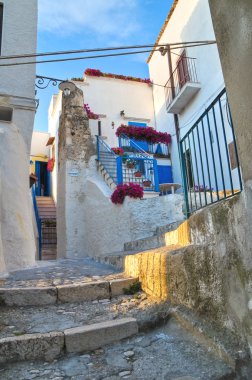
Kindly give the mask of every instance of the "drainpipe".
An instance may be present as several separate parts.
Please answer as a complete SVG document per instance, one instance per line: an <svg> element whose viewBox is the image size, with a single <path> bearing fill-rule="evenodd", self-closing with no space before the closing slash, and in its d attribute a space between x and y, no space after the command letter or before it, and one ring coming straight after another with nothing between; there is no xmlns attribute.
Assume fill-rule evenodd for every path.
<svg viewBox="0 0 252 380"><path fill-rule="evenodd" d="M186 173L186 169L183 162L182 158L182 154L180 142L180 136L179 119L177 114L174 114L174 120L176 135L178 147L179 158L180 162L180 166L182 181L183 184L185 201L187 219L190 216L189 211L188 196L187 192ZM170 45L167 45L167 49L168 63L170 75L170 81L171 85L172 97L174 100L175 96L174 78L173 75L172 63Z"/></svg>
<svg viewBox="0 0 252 380"><path fill-rule="evenodd" d="M172 63L171 54L170 45L167 45L167 51L168 63L170 75L170 81L171 85L172 97L174 100L175 96L174 78L173 75ZM177 140L178 145L179 143L179 134L180 136L179 122L178 115L176 114L174 114L174 121L176 134Z"/></svg>
<svg viewBox="0 0 252 380"><path fill-rule="evenodd" d="M98 136L101 136L101 122L99 119L98 124Z"/></svg>

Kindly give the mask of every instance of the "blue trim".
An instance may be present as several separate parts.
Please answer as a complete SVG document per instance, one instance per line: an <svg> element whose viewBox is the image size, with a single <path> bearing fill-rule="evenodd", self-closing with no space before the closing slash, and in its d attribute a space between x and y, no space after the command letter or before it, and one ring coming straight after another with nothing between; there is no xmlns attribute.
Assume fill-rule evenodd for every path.
<svg viewBox="0 0 252 380"><path fill-rule="evenodd" d="M122 158L123 157L119 156L116 158L117 172L117 184L122 184L123 182L122 164Z"/></svg>
<svg viewBox="0 0 252 380"><path fill-rule="evenodd" d="M159 189L159 180L158 176L157 161L156 159L153 159L154 175L155 187L155 191L157 192L161 191Z"/></svg>
<svg viewBox="0 0 252 380"><path fill-rule="evenodd" d="M128 126L145 127L143 128L147 127L147 124L146 123L132 122L128 122Z"/></svg>

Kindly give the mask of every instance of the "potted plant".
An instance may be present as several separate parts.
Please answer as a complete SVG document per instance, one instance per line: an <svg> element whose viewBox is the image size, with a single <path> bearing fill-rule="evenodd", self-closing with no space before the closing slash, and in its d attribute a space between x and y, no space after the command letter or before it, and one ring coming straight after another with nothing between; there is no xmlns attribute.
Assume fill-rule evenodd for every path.
<svg viewBox="0 0 252 380"><path fill-rule="evenodd" d="M139 171L137 171L134 173L135 177L139 178L142 177L142 172L138 170Z"/></svg>
<svg viewBox="0 0 252 380"><path fill-rule="evenodd" d="M124 154L124 150L122 148L118 147L114 147L110 149L117 155L122 156Z"/></svg>
<svg viewBox="0 0 252 380"><path fill-rule="evenodd" d="M132 169L135 167L135 161L132 159L128 159L127 158L126 163L127 168Z"/></svg>
<svg viewBox="0 0 252 380"><path fill-rule="evenodd" d="M143 182L143 186L146 187L150 187L151 185L151 181L149 180L144 180Z"/></svg>

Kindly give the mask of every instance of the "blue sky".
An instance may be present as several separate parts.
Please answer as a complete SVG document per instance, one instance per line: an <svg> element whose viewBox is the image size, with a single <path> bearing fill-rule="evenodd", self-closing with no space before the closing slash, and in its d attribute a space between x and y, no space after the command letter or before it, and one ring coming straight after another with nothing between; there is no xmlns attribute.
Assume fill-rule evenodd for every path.
<svg viewBox="0 0 252 380"><path fill-rule="evenodd" d="M154 43L174 0L46 0L39 0L38 52L79 49ZM106 72L143 77L149 77L148 68L146 61L148 54L142 54L133 56L93 59L69 62L37 64L37 74L62 79L83 76L83 71L87 68L96 68ZM37 96L41 102L35 118L35 130L47 131L47 111L52 94L58 92L54 86L44 90L38 90Z"/></svg>

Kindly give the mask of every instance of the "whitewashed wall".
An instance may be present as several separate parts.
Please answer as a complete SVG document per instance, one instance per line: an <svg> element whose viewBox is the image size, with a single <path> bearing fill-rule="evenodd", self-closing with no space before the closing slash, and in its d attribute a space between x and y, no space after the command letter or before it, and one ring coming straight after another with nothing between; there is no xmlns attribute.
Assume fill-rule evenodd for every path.
<svg viewBox="0 0 252 380"><path fill-rule="evenodd" d="M85 76L85 82L77 82L76 85L81 88L84 94L84 102L88 104L93 112L97 114L101 114L106 117L101 117L102 135L107 137L106 142L111 146L118 146L118 140L115 134L116 128L122 124L126 124L130 121L137 121L141 122L141 119L147 119L142 121L155 128L154 110L153 106L152 87L148 84L132 81L127 81L119 79L100 77ZM97 135L98 133L97 120L91 120L90 125L92 134ZM126 119L120 116L120 113L123 109L125 113ZM114 130L112 127L112 122L114 122ZM127 117L134 119L129 121Z"/></svg>
<svg viewBox="0 0 252 380"><path fill-rule="evenodd" d="M36 250L32 222L32 211L29 187L29 158L33 125L36 106L35 99L35 65L0 68L0 100L1 106L6 106L13 109L13 117L11 122L0 122L0 175L1 179L0 200L0 272L23 267L34 263ZM2 0L4 8L3 14L2 55L10 55L36 52L37 30L37 0ZM10 62L6 59L5 63Z"/></svg>
<svg viewBox="0 0 252 380"><path fill-rule="evenodd" d="M157 227L161 226L184 219L183 210L183 195L177 194L141 200L133 199L127 197L122 205L115 205L111 202L110 197L112 192L107 186L102 178L97 172L95 166L95 157L92 157L85 174L85 185L83 191L85 195L82 199L82 206L83 212L79 220L79 223L74 226L70 219L67 221L66 230L68 236L71 236L66 243L68 257L101 256L113 252L123 251L124 247L124 243L153 235ZM75 186L80 194L80 183L78 186L78 178L73 177L68 181L71 181L71 192L68 197L76 197ZM77 229L83 238L81 246L76 244L74 237ZM69 211L69 215L75 214L75 206ZM70 204L76 205L76 201Z"/></svg>
<svg viewBox="0 0 252 380"><path fill-rule="evenodd" d="M152 87L147 84L138 82L121 80L112 78L96 77L87 76L84 82L78 81L73 82L83 91L84 97L84 103L89 105L91 111L97 114L102 115L101 119L102 136L106 137L105 141L112 147L118 145L118 139L115 134L117 128L122 124L126 124L130 121L142 122L146 122L148 126L156 127L152 94ZM48 112L48 131L51 136L55 136L55 167L52 173L52 196L57 203L57 188L58 148L58 136L59 118L61 114L61 93L52 97ZM93 136L98 135L98 120L89 120L90 129ZM126 118L123 118L119 113L124 109ZM114 128L112 128L112 122L114 122ZM132 118L133 120L126 119L128 117Z"/></svg>
<svg viewBox="0 0 252 380"><path fill-rule="evenodd" d="M182 138L204 110L218 94L224 86L224 82L218 52L216 44L202 47L193 47L185 49L188 57L196 58L196 65L197 75L201 85L200 90L179 116L179 121ZM177 5L172 16L161 37L159 43L167 43L209 40L215 40L215 37L210 12L207 0L180 0ZM153 90L155 111L158 129L172 134L172 159L174 182L181 182L180 169L174 126L173 115L166 113L165 104L165 93L163 88L156 86ZM158 52L155 52L149 62L150 78L155 83L165 85L170 76L167 55L163 56ZM176 63L179 57L172 53L173 70L176 66ZM172 51L177 54L182 52L180 49Z"/></svg>
<svg viewBox="0 0 252 380"><path fill-rule="evenodd" d="M50 151L50 147L46 145L50 136L50 134L46 132L34 131L32 136L31 149L31 156L37 156L41 155L49 157Z"/></svg>

